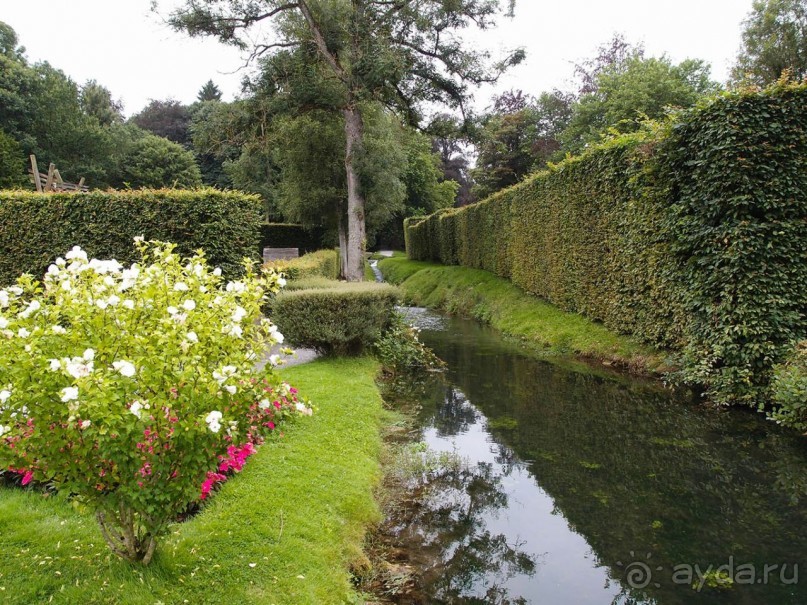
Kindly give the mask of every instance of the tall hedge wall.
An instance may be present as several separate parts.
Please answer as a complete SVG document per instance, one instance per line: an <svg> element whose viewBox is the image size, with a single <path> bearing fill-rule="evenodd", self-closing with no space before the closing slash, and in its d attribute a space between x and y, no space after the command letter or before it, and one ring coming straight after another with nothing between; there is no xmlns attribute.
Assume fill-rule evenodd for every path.
<svg viewBox="0 0 807 605"><path fill-rule="evenodd" d="M410 258L486 269L565 309L595 318L616 331L634 334L646 342L683 351L685 379L703 385L716 402L758 405L765 401L773 367L791 343L807 334L807 85L778 85L764 91L743 91L707 100L661 127L610 141L477 204L406 223L407 252Z"/></svg>
<svg viewBox="0 0 807 605"><path fill-rule="evenodd" d="M259 249L259 253L263 254L263 249L267 247L280 248L298 248L301 255L318 250L323 248L324 229L320 228L309 229L301 225L282 223L262 223Z"/></svg>
<svg viewBox="0 0 807 605"><path fill-rule="evenodd" d="M241 271L240 261L245 257L258 259L259 227L261 223L261 201L257 196L207 189L193 190L151 190L41 194L18 191L0 191L0 284L8 284L25 271L40 277L48 265L75 245L80 245L89 255L100 258L115 258L121 262L133 262L137 257L132 238L139 236L176 243L180 252L187 255L202 247L212 263L221 267L225 274L235 275Z"/></svg>

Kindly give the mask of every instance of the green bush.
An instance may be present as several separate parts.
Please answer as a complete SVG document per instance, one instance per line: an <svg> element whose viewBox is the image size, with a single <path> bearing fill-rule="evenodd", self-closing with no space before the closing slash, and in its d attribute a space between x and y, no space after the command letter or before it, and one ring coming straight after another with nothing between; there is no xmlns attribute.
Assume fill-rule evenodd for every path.
<svg viewBox="0 0 807 605"><path fill-rule="evenodd" d="M78 244L95 258L114 258L123 264L138 260L131 245L134 237L141 236L147 239L176 242L178 254L189 256L199 249L203 249L210 263L221 268L228 277L243 272L241 262L244 257L256 258L261 209L261 201L257 196L207 189L191 190L152 190L41 194L13 191L0 192L0 284L8 284L23 272L41 276L58 255Z"/></svg>
<svg viewBox="0 0 807 605"><path fill-rule="evenodd" d="M774 378L772 384L773 401L778 407L771 415L772 419L785 426L789 426L807 434L807 339L798 343L783 363L777 365L774 369Z"/></svg>
<svg viewBox="0 0 807 605"><path fill-rule="evenodd" d="M341 287L340 286L344 283L337 280L319 276L312 277L306 277L301 279L288 281L285 287L285 291L305 290L314 289L328 289Z"/></svg>
<svg viewBox="0 0 807 605"><path fill-rule="evenodd" d="M339 258L337 250L319 250L294 259L271 261L264 266L283 273L287 280L298 280L316 277L321 277L336 280L339 276Z"/></svg>
<svg viewBox="0 0 807 605"><path fill-rule="evenodd" d="M280 292L274 300L272 306L273 320L289 342L298 345L312 347L325 353L346 354L357 354L375 342L390 323L396 304L400 298L399 290L391 285L371 283L342 283L335 287Z"/></svg>
<svg viewBox="0 0 807 605"><path fill-rule="evenodd" d="M201 173L193 154L181 145L162 137L148 134L135 141L121 165L120 180L132 189L169 187L184 188L200 187L202 183Z"/></svg>
<svg viewBox="0 0 807 605"><path fill-rule="evenodd" d="M301 225L278 223L264 223L261 225L259 250L262 255L265 247L282 248L298 248L301 255L321 249L324 235L323 230L318 228L308 229Z"/></svg>
<svg viewBox="0 0 807 605"><path fill-rule="evenodd" d="M406 222L408 257L488 270L567 311L577 312L654 345L681 350L684 380L703 385L711 399L720 403L758 405L767 400L774 365L784 357L788 344L807 335L807 90L807 83L724 94L677 115L664 125L610 140L477 204Z"/></svg>
<svg viewBox="0 0 807 605"><path fill-rule="evenodd" d="M5 188L12 188L24 186L26 182L25 175L25 166L24 155L22 149L18 143L0 128L0 189Z"/></svg>

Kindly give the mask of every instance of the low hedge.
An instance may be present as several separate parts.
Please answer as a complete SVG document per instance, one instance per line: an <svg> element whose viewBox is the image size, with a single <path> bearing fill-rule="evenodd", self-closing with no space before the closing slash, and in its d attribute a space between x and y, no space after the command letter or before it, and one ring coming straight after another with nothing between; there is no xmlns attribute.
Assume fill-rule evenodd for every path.
<svg viewBox="0 0 807 605"><path fill-rule="evenodd" d="M357 354L375 342L389 325L396 305L400 299L400 292L396 287L385 284L335 282L329 287L320 287L312 289L283 291L272 301L272 319L289 343L314 348L324 353L345 354Z"/></svg>
<svg viewBox="0 0 807 605"><path fill-rule="evenodd" d="M711 399L717 403L759 406L770 401L774 365L782 360L792 342L807 338L807 84L778 84L766 90L745 90L706 99L660 126L610 140L475 205L446 211L405 223L408 258L486 269L567 311L578 312L617 331L632 334L649 344L681 350L684 381L702 385Z"/></svg>
<svg viewBox="0 0 807 605"><path fill-rule="evenodd" d="M262 205L259 197L236 192L209 189L185 190L146 190L42 194L20 191L0 191L0 284L10 283L23 273L41 276L52 262L76 245L81 246L91 257L114 258L123 264L137 260L132 241L137 236L176 243L181 254L191 256L196 249L203 249L213 265L220 266L226 275L237 275L242 271L241 262L244 257L257 259L258 233Z"/></svg>
<svg viewBox="0 0 807 605"><path fill-rule="evenodd" d="M336 280L339 276L339 256L337 250L320 250L292 259L271 261L264 265L283 273L288 280L298 280L318 277Z"/></svg>
<svg viewBox="0 0 807 605"><path fill-rule="evenodd" d="M263 223L260 227L260 235L259 252L262 256L264 248L268 247L279 248L298 248L301 255L321 249L324 235L324 230L320 228L309 229L301 225L282 223Z"/></svg>

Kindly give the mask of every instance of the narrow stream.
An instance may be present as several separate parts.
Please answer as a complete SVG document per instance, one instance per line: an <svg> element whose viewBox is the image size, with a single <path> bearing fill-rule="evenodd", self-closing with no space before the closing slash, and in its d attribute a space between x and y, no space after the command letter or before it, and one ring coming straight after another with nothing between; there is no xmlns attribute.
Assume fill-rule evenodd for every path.
<svg viewBox="0 0 807 605"><path fill-rule="evenodd" d="M807 605L807 441L748 411L704 409L649 382L564 368L529 356L495 332L472 321L445 317L423 309L408 309L408 317L422 329L421 339L447 363L447 379L419 389L421 438L435 451L454 452L468 462L461 470L446 474L408 521L396 529L401 543L412 553L412 564L422 572L421 587L425 603L564 604L702 604Z"/></svg>

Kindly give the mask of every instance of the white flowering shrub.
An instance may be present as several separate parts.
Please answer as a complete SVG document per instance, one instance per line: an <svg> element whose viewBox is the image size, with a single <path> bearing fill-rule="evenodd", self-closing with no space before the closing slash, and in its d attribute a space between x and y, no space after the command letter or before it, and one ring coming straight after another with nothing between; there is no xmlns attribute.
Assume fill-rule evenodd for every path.
<svg viewBox="0 0 807 605"><path fill-rule="evenodd" d="M42 283L23 275L15 285L0 291L0 467L24 474L24 481L45 481L93 506L107 544L120 556L146 564L151 560L158 537L166 532L168 524L197 499L206 497L214 483L224 478L223 472L239 470L254 448L280 422L291 415L310 414L310 408L296 399L295 390L279 380L271 365L257 373L255 360L270 345L284 340L273 324L261 316L262 302L284 284L274 272L259 273L245 260L245 274L239 281L225 282L218 269L209 269L202 253L181 260L171 244L135 241L143 261L124 268L114 260L91 260L77 247L50 266Z"/></svg>

